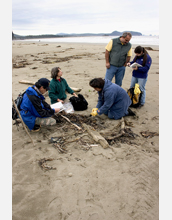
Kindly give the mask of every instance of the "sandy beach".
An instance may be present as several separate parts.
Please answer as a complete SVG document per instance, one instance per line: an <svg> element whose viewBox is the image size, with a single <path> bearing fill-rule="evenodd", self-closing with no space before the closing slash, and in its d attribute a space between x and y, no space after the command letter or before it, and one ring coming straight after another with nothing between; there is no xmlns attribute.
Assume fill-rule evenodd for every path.
<svg viewBox="0 0 172 220"><path fill-rule="evenodd" d="M120 131L121 120L109 120L106 115L90 117L90 113L97 103L97 94L89 85L89 81L96 77L104 78L106 70L105 63L105 44L54 43L49 43L22 41L12 41L12 60L13 64L12 77L12 95L14 100L20 92L24 92L31 85L18 83L21 79L35 82L40 78L45 77L51 80L51 69L56 66L60 67L70 87L82 88L79 93L84 96L88 102L88 110L75 112L73 117L69 117L72 123L76 123L82 130L78 129L59 115L60 122L54 126L41 127L39 132L28 132L35 143L35 147L21 124L17 127L12 120L12 220L18 220L159 220L159 214L159 93L159 47L152 46L153 50L147 50L152 59L152 64L148 74L148 80L146 86L146 103L141 109L132 109L137 115L124 118L126 135L113 139L107 138ZM101 144L96 142L83 127L83 123L90 126L108 141L109 147L104 149ZM126 90L130 87L132 72L131 68L127 67L123 81L122 88ZM64 152L60 152L58 147L49 141L53 137L58 138L58 145L65 148ZM50 105L50 99L46 95L46 100ZM133 48L132 56L131 60L135 57ZM67 100L72 96L68 93Z"/></svg>

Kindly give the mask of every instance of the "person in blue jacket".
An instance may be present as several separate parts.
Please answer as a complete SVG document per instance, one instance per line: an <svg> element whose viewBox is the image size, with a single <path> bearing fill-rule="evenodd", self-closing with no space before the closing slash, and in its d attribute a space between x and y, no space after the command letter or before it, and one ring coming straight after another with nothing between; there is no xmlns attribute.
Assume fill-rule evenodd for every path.
<svg viewBox="0 0 172 220"><path fill-rule="evenodd" d="M137 67L133 68L133 70L132 75L130 88L133 88L137 82L139 85L139 87L142 92L142 94L140 102L140 107L141 107L145 104L146 94L145 86L148 78L148 72L150 68L152 61L152 60L145 48L140 46L137 46L134 51L136 55L133 60L132 62L127 63L127 66L129 66L135 62L142 65L142 67Z"/></svg>
<svg viewBox="0 0 172 220"><path fill-rule="evenodd" d="M58 108L52 109L49 104L45 101L45 99L43 95L45 92L49 90L49 85L50 81L46 78L42 78L37 81L33 87L29 87L24 94L22 102L20 106L20 114L24 122L28 127L29 129L33 131L37 131L40 129L40 125L52 125L56 124L56 120L50 116L52 116L61 110Z"/></svg>
<svg viewBox="0 0 172 220"><path fill-rule="evenodd" d="M116 120L128 115L134 115L134 113L128 108L131 104L131 100L126 91L118 85L113 83L109 80L104 79L100 78L93 78L89 83L89 85L95 89L98 93L98 102L96 108L93 108L91 115L94 116L103 114L107 115L110 119L114 119Z"/></svg>

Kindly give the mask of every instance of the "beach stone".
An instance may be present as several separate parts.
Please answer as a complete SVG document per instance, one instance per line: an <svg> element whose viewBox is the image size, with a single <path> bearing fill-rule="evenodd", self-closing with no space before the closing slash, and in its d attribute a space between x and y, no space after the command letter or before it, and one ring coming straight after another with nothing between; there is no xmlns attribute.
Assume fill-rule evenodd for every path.
<svg viewBox="0 0 172 220"><path fill-rule="evenodd" d="M74 175L71 173L69 173L68 176L71 177Z"/></svg>

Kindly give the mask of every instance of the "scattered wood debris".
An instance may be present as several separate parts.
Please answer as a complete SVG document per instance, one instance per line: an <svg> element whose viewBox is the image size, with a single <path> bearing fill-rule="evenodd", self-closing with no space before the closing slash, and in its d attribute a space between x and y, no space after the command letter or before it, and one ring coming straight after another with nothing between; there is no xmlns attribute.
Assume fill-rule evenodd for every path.
<svg viewBox="0 0 172 220"><path fill-rule="evenodd" d="M15 63L13 63L13 68L23 68L27 65L31 65L33 63L28 63L27 60L23 60Z"/></svg>
<svg viewBox="0 0 172 220"><path fill-rule="evenodd" d="M38 161L38 163L42 169L46 171L49 170L56 170L56 168L51 167L53 166L48 166L46 163L46 161L51 161L55 159L49 158L47 159L45 158L41 159Z"/></svg>
<svg viewBox="0 0 172 220"><path fill-rule="evenodd" d="M114 144L117 141L121 141L119 142L125 143L130 142L130 139L127 138L130 138L135 139L136 135L137 137L138 135L134 133L133 132L130 128L126 127L129 126L133 127L133 123L131 122L129 122L122 117L122 118L119 123L116 127L116 128L120 127L120 130L116 132L107 132L102 134L109 144L110 145Z"/></svg>
<svg viewBox="0 0 172 220"><path fill-rule="evenodd" d="M140 132L140 134L145 138L151 138L155 136L159 136L159 133L155 132L145 131Z"/></svg>

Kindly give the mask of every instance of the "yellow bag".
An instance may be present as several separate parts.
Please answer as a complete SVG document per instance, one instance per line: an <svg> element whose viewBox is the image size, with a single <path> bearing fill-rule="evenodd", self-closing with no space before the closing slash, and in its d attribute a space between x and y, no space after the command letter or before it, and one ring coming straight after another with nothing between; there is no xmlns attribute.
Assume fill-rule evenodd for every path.
<svg viewBox="0 0 172 220"><path fill-rule="evenodd" d="M136 108L140 105L140 101L141 99L142 93L139 87L139 83L138 85L136 82L135 87L128 89L128 90L127 92L132 102L132 105L131 103L130 107L134 107Z"/></svg>

